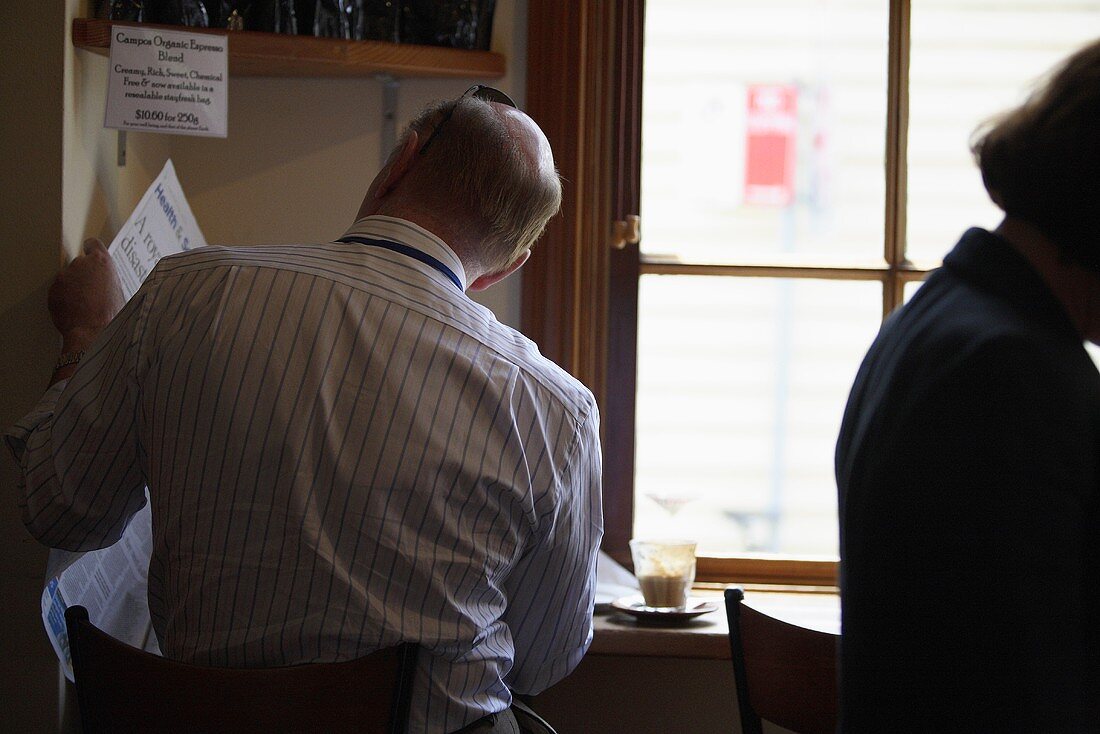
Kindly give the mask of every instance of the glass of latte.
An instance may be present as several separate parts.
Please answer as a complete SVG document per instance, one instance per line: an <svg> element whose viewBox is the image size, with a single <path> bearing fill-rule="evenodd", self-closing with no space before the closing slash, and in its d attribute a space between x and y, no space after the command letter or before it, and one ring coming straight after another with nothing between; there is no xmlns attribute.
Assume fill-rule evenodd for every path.
<svg viewBox="0 0 1100 734"><path fill-rule="evenodd" d="M630 543L635 575L638 580L646 606L661 609L682 609L686 607L689 590L694 580L696 567L695 558L696 542L687 540L633 539Z"/></svg>

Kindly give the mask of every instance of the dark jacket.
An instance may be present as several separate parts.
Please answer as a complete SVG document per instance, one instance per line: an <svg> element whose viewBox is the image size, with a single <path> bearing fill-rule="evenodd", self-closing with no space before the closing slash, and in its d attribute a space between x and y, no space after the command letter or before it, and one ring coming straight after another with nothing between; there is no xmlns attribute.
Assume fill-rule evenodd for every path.
<svg viewBox="0 0 1100 734"><path fill-rule="evenodd" d="M972 228L907 304L887 320L858 373L844 417L835 457L839 493L842 611L841 678L842 732L1099 732L1100 588L1100 376L1064 310L1026 260L997 235Z"/></svg>

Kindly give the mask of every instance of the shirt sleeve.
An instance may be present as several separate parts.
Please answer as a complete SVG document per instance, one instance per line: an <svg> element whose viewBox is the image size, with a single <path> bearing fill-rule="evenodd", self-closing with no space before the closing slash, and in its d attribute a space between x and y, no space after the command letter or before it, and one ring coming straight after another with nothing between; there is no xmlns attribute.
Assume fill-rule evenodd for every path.
<svg viewBox="0 0 1100 734"><path fill-rule="evenodd" d="M598 413L594 404L578 429L559 500L558 514L538 547L524 557L512 577L516 583L510 583L508 610L505 617L513 636L515 648L514 666L504 681L516 692L533 696L562 679L576 667L591 643L597 553L603 533L602 498L602 462L599 438Z"/></svg>
<svg viewBox="0 0 1100 734"><path fill-rule="evenodd" d="M20 468L20 503L23 521L29 532L45 545L75 551L91 550L108 546L119 539L131 517L145 504L144 481L137 445L137 404L134 376L136 346L133 326L140 311L141 299L136 295L96 340L72 377L50 387L33 411L4 433L5 441Z"/></svg>

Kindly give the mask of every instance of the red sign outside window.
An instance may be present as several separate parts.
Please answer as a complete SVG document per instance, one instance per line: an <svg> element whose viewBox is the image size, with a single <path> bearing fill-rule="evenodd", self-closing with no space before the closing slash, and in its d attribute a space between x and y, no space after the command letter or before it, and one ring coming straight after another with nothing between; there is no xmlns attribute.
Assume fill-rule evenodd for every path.
<svg viewBox="0 0 1100 734"><path fill-rule="evenodd" d="M776 206L787 206L794 200L797 129L797 88L792 85L753 85L748 88L746 129L745 204Z"/></svg>

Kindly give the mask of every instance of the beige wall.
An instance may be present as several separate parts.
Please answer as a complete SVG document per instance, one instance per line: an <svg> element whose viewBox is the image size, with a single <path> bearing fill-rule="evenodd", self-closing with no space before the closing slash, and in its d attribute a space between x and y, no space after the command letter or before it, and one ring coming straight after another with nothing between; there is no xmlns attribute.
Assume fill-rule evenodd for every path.
<svg viewBox="0 0 1100 734"><path fill-rule="evenodd" d="M96 235L108 242L167 159L171 158L202 230L210 244L245 244L324 241L340 236L351 222L381 158L381 83L373 78L339 79L232 78L229 85L229 136L224 139L133 133L127 134L127 164L122 168L116 167L117 133L102 128L108 62L101 56L67 47L64 129L64 236L66 248L74 253L83 237ZM473 81L488 81L509 93L522 104L525 82L526 17L524 0L498 0L492 48L506 56L508 72L501 80L401 79L396 120L399 130L429 101L457 96ZM477 297L507 323L518 326L520 279L514 278ZM87 0L67 0L75 15L81 15Z"/></svg>
<svg viewBox="0 0 1100 734"><path fill-rule="evenodd" d="M0 47L3 51L0 73L0 326L4 346L0 351L0 425L9 426L26 410L44 387L58 347L44 309L46 287L59 261L58 246L63 226L61 201L64 8L60 3L35 4L30 14L26 3L4 2L0 4ZM42 731L52 721L56 707L56 671L51 651L36 617L45 553L23 530L16 506L16 477L12 463L6 456L0 463L0 619L4 627L0 637L0 700L0 731ZM31 24L17 10L34 17Z"/></svg>

